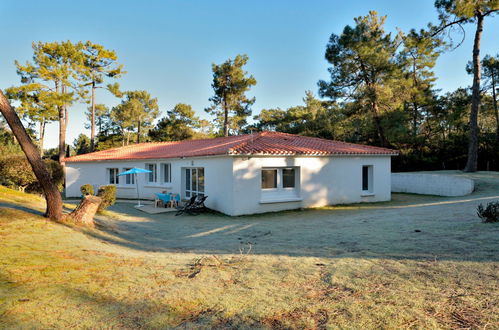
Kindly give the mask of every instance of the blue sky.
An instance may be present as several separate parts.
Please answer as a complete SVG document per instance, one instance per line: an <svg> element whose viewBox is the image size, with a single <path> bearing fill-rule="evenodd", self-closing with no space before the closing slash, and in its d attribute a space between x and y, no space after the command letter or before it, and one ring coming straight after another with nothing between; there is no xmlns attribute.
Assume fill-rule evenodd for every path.
<svg viewBox="0 0 499 330"><path fill-rule="evenodd" d="M203 109L209 105L208 99L211 95L211 63L219 63L238 54L247 54L250 59L246 69L258 80L250 95L257 98L253 110L254 115L264 108L280 107L284 108L302 103L305 90L317 91L317 80L328 78L324 52L330 33L340 34L345 25L353 23L353 18L375 10L381 15L387 15L386 30L395 32L397 27L405 31L414 28L424 28L429 21L436 22L437 16L432 0L410 1L312 1L258 1L87 1L19 1L1 0L0 5L0 23L4 48L0 55L0 89L20 83L15 71L14 60L24 61L32 59L31 41L90 40L115 50L128 73L119 81L125 90L147 90L158 99L162 113L180 102L191 104L200 116L208 118ZM438 78L437 85L443 92L471 84L471 78L463 69L471 57L473 26L468 26L465 43L459 48L440 57L435 70ZM497 34L499 23L499 17L486 20L482 44L482 55L499 53ZM67 142L71 143L82 132L89 134L83 126L85 105L77 104L71 108ZM57 145L57 123L48 127L45 148ZM101 89L97 95L97 102L113 106L119 101Z"/></svg>

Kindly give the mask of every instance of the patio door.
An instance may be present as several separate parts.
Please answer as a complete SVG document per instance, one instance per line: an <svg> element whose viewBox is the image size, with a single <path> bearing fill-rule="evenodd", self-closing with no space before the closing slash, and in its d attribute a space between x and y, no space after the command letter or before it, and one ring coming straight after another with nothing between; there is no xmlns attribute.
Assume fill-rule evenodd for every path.
<svg viewBox="0 0 499 330"><path fill-rule="evenodd" d="M185 198L189 198L192 196L197 195L204 196L205 189L204 188L205 179L204 174L204 168L185 168Z"/></svg>

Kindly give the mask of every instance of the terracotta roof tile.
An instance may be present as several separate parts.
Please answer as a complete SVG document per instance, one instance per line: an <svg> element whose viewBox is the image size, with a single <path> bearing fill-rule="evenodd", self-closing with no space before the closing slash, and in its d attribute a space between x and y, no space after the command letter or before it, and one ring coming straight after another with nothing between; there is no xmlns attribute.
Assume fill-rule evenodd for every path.
<svg viewBox="0 0 499 330"><path fill-rule="evenodd" d="M346 155L368 154L393 155L399 154L396 150L316 138L276 132L261 132L251 135L245 135L196 140L188 140L172 142L158 142L137 144L90 153L66 158L64 162L81 162L107 160L128 160L173 158L224 155L247 155L251 154L260 155Z"/></svg>

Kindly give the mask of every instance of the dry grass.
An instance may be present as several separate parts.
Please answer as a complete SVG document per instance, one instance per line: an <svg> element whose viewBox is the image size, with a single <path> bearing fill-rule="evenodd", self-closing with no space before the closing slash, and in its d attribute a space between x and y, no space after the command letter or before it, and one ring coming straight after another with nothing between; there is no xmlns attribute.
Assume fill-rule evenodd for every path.
<svg viewBox="0 0 499 330"><path fill-rule="evenodd" d="M204 253L177 253L170 251L153 252L133 244L107 227L90 230L53 223L37 215L16 209L0 207L0 328L162 328L166 327L243 328L391 328L428 328L491 329L499 327L499 261L491 256L490 245L474 247L474 260L415 258L392 258L381 255L369 257L350 253L335 257L289 256L284 254ZM44 202L27 195L0 189L0 202L19 205ZM495 225L479 224L473 228L475 236L498 230ZM430 235L427 240L439 240ZM428 242L437 246L439 241ZM112 213L113 217L119 217L119 213ZM103 222L110 226L116 222Z"/></svg>

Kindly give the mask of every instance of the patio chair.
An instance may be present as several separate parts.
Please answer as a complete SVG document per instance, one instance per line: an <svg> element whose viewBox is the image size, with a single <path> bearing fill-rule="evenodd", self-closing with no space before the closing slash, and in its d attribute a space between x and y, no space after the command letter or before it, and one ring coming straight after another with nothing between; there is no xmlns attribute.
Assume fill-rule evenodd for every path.
<svg viewBox="0 0 499 330"><path fill-rule="evenodd" d="M189 200L190 201L186 202L184 206L180 208L179 209L176 214L176 216L180 215L184 213L195 203L197 195L193 195Z"/></svg>
<svg viewBox="0 0 499 330"><path fill-rule="evenodd" d="M171 202L170 203L172 208L174 207L178 207L181 199L180 198L180 194L170 194L171 198Z"/></svg>
<svg viewBox="0 0 499 330"><path fill-rule="evenodd" d="M187 213L190 215L198 215L202 212L207 210L206 205L205 207L204 203L208 196L202 196L197 195L194 199L193 203L189 205L186 205L180 214Z"/></svg>

